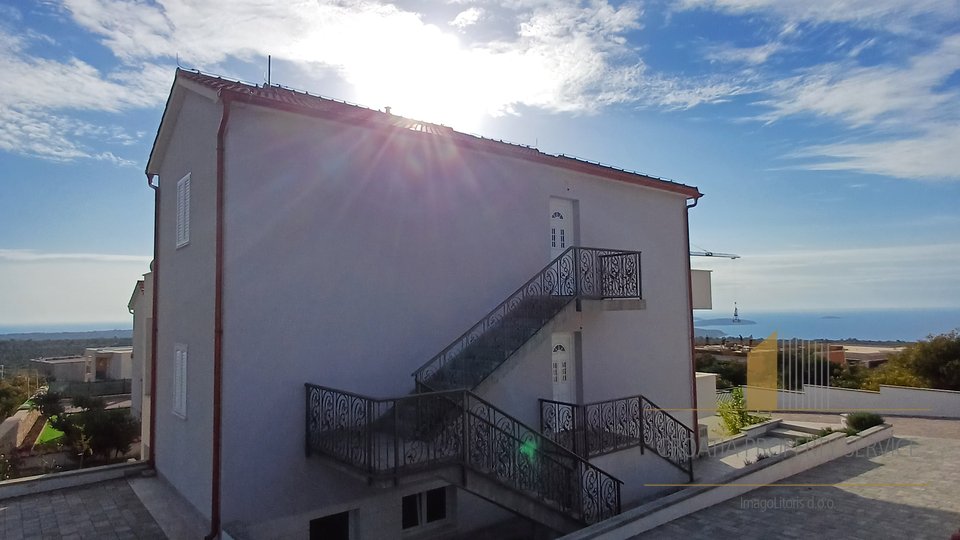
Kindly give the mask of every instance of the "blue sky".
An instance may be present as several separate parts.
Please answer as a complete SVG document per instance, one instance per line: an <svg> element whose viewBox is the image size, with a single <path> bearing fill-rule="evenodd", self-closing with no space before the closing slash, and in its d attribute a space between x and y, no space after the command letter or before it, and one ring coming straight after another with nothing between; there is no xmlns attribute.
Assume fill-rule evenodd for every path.
<svg viewBox="0 0 960 540"><path fill-rule="evenodd" d="M125 305L136 279L146 270L152 251L152 196L142 173L177 64L255 83L265 81L267 54L273 55L272 82L444 124L461 130L594 160L699 186L706 196L691 213L691 240L696 248L742 254L740 261L693 259L695 267L714 269L714 306L728 312L736 300L744 311L960 307L960 0L841 0L695 0L634 2L507 0L289 2L285 0L166 0L127 2L114 0L0 1L0 250L0 326L130 324Z"/></svg>

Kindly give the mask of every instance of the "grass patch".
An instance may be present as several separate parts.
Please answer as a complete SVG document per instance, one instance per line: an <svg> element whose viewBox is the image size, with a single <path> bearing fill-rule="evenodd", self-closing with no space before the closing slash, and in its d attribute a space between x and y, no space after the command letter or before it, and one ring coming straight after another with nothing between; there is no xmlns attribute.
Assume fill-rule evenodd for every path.
<svg viewBox="0 0 960 540"><path fill-rule="evenodd" d="M52 427L47 420L35 444L38 445L48 445L55 444L65 436L63 432Z"/></svg>

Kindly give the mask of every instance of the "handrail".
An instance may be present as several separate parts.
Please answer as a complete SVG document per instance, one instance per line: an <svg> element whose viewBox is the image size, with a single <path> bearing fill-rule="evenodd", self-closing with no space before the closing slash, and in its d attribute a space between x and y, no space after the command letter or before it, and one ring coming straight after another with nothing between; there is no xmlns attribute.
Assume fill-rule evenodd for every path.
<svg viewBox="0 0 960 540"><path fill-rule="evenodd" d="M325 454L362 472L370 478L393 478L440 466L457 465L488 477L506 487L589 524L619 514L621 481L467 390L458 390L424 393L389 399L378 399L307 383L306 388L306 429L305 450L308 456L315 451Z"/></svg>
<svg viewBox="0 0 960 540"><path fill-rule="evenodd" d="M614 399L598 401L581 405L544 399L540 399L541 430L548 438L582 455L593 457L616 451L634 447L648 448L693 478L692 454L693 430L642 395L636 395Z"/></svg>
<svg viewBox="0 0 960 540"><path fill-rule="evenodd" d="M418 389L433 377L455 358L490 330L500 327L507 316L528 299L554 297L567 300L557 307L557 311L574 299L631 298L642 298L640 252L634 251L581 247L570 247L541 269L530 279L485 315L478 322L413 372ZM516 351L505 350L501 363Z"/></svg>
<svg viewBox="0 0 960 540"><path fill-rule="evenodd" d="M694 480L693 469L693 448L694 441L693 430L645 397L641 397L641 407L643 419L643 437L645 446L676 466L681 470L688 473L690 481ZM651 408L655 412L651 414L646 414Z"/></svg>

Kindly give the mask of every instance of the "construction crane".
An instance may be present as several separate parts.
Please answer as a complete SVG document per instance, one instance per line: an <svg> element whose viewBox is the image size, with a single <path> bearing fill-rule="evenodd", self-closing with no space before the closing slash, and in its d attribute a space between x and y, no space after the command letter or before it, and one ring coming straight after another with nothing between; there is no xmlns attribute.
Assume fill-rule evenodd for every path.
<svg viewBox="0 0 960 540"><path fill-rule="evenodd" d="M720 253L708 251L690 251L689 254L690 256L713 257L733 259L737 259L741 257L735 254L725 253Z"/></svg>

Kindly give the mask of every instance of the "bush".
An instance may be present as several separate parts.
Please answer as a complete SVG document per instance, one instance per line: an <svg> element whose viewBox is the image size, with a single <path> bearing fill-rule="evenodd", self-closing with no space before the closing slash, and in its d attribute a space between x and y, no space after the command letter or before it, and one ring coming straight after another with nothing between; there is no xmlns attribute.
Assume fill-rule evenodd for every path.
<svg viewBox="0 0 960 540"><path fill-rule="evenodd" d="M859 432L875 426L881 425L884 421L882 417L875 413L863 412L849 413L847 419L847 423L848 427Z"/></svg>
<svg viewBox="0 0 960 540"><path fill-rule="evenodd" d="M726 429L730 435L737 435L744 427L761 422L766 420L766 418L750 414L747 411L743 392L742 388L737 387L730 392L731 399L719 404L717 411Z"/></svg>

